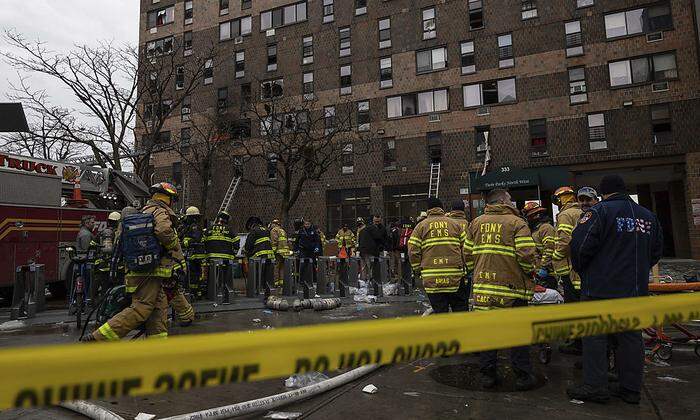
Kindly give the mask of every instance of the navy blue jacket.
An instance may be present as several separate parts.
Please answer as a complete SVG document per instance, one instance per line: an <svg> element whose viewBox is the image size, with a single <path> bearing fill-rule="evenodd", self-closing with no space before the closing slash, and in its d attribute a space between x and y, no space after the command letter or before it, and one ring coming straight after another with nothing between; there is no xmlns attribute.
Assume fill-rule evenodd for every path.
<svg viewBox="0 0 700 420"><path fill-rule="evenodd" d="M319 233L316 227L312 226L308 229L302 227L297 233L297 238L294 245L296 251L297 251L300 258L315 258L322 254L322 245Z"/></svg>
<svg viewBox="0 0 700 420"><path fill-rule="evenodd" d="M634 202L627 194L615 194L596 205L582 215L572 234L572 239L570 244L573 269L580 274L582 281L582 295L597 298L619 298L648 295L649 270L660 260L663 247L662 229L655 215L650 211Z"/></svg>

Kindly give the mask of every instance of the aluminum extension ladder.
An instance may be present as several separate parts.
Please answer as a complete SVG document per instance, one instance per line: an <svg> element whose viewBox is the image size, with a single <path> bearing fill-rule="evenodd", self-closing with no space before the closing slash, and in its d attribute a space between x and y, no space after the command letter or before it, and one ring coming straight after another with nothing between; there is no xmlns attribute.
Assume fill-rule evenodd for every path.
<svg viewBox="0 0 700 420"><path fill-rule="evenodd" d="M222 211L228 211L228 210L241 180L241 176L235 176L232 180L225 195L218 213L224 212Z"/></svg>
<svg viewBox="0 0 700 420"><path fill-rule="evenodd" d="M430 170L430 176L428 197L433 197L438 198L440 179L441 163L431 163Z"/></svg>

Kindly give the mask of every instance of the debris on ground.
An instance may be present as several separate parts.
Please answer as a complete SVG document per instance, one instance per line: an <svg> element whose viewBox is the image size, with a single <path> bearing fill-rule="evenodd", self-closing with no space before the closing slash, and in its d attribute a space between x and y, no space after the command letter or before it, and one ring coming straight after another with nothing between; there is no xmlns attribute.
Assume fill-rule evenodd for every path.
<svg viewBox="0 0 700 420"><path fill-rule="evenodd" d="M421 316L424 317L428 316L434 312L432 307L430 307L426 309Z"/></svg>
<svg viewBox="0 0 700 420"><path fill-rule="evenodd" d="M258 318L254 318L253 320L252 318L252 322L256 323L260 323L261 321L262 320Z"/></svg>
<svg viewBox="0 0 700 420"><path fill-rule="evenodd" d="M570 402L570 403L577 404L584 404L584 401L579 400L575 399L571 399Z"/></svg>
<svg viewBox="0 0 700 420"><path fill-rule="evenodd" d="M151 420L155 418L157 416L154 414L150 414L141 412L133 419L136 420Z"/></svg>
<svg viewBox="0 0 700 420"><path fill-rule="evenodd" d="M670 376L660 376L656 379L667 382L682 383L688 383L689 381L674 377Z"/></svg>
<svg viewBox="0 0 700 420"><path fill-rule="evenodd" d="M398 295L398 291L399 291L398 287L398 283L384 283L386 284L382 284L382 288L384 296Z"/></svg>
<svg viewBox="0 0 700 420"><path fill-rule="evenodd" d="M355 302L372 303L376 303L377 301L377 297L373 295L356 295L352 298Z"/></svg>
<svg viewBox="0 0 700 420"><path fill-rule="evenodd" d="M407 396L418 397L420 396L420 393L416 392L404 392L403 394Z"/></svg>
<svg viewBox="0 0 700 420"><path fill-rule="evenodd" d="M285 387L290 388L300 388L319 383L330 378L324 374L316 371L303 374L296 374L291 376L285 380Z"/></svg>
<svg viewBox="0 0 700 420"><path fill-rule="evenodd" d="M302 413L300 412L269 412L268 414L264 416L264 418L275 419L297 419L297 418L301 417Z"/></svg>
<svg viewBox="0 0 700 420"><path fill-rule="evenodd" d="M273 312L270 310L263 310L263 313L266 314L271 315Z"/></svg>
<svg viewBox="0 0 700 420"><path fill-rule="evenodd" d="M369 394L374 394L378 392L378 388L374 385L373 384L369 384L362 389L362 392Z"/></svg>
<svg viewBox="0 0 700 420"><path fill-rule="evenodd" d="M26 325L25 321L21 320L11 320L0 324L0 331L10 331L24 328Z"/></svg>

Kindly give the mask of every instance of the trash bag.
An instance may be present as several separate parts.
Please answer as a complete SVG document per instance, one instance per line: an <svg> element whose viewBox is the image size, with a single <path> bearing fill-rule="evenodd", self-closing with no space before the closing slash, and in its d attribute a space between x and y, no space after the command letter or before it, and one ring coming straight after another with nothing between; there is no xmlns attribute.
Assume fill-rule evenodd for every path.
<svg viewBox="0 0 700 420"><path fill-rule="evenodd" d="M285 380L285 387L290 388L300 388L319 383L330 378L324 374L316 371L303 374L295 374L291 376Z"/></svg>

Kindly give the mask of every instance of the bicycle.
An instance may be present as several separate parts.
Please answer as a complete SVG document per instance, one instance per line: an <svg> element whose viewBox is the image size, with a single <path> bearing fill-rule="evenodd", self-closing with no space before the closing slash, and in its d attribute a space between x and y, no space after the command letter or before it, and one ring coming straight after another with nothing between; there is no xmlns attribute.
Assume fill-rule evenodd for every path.
<svg viewBox="0 0 700 420"><path fill-rule="evenodd" d="M70 279L69 292L69 299L68 303L69 315L76 315L76 327L81 329L82 323L82 317L88 303L87 297L89 293L90 282L90 278L92 267L91 260L92 251L88 251L85 255L78 254L75 248L69 246L61 248L66 250L68 256L72 263L72 274Z"/></svg>

